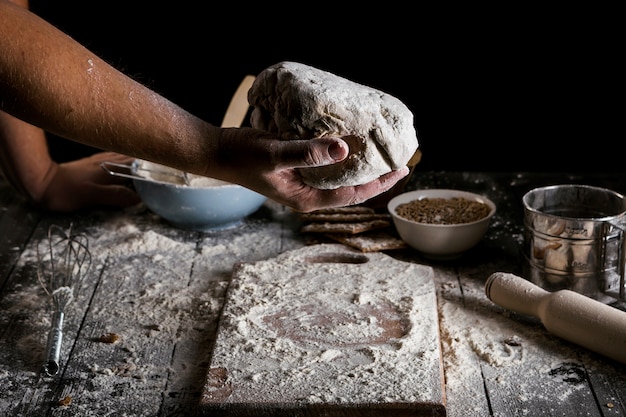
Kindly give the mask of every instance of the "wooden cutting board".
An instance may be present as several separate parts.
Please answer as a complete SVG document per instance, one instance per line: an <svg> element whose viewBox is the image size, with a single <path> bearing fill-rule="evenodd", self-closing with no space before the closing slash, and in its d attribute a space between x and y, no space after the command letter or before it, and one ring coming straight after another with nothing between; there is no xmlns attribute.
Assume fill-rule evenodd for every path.
<svg viewBox="0 0 626 417"><path fill-rule="evenodd" d="M360 253L340 244L320 244L286 252L273 259L238 265L235 269L222 315L200 406L202 414L214 416L327 416L446 416L436 298L432 268L397 260L383 253Z"/></svg>

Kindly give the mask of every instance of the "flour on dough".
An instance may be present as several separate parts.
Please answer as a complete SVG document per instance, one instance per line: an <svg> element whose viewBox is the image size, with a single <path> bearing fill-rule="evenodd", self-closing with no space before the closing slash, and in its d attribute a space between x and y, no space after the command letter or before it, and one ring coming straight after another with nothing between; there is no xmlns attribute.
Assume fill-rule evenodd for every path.
<svg viewBox="0 0 626 417"><path fill-rule="evenodd" d="M309 139L326 136L342 137L350 146L350 156L340 163L328 166L301 169L303 180L308 184L317 188L330 189L367 183L386 173L399 169L406 165L418 148L417 133L413 124L413 114L399 99L376 89L353 82L328 72L299 63L285 61L267 68L258 75L248 94L248 101L253 108L251 123L253 127L275 133L283 140Z"/></svg>

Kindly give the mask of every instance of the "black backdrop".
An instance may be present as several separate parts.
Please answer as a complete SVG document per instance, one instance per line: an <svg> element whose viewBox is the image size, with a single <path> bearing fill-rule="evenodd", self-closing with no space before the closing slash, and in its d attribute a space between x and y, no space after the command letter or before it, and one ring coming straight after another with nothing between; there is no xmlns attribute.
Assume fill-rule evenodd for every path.
<svg viewBox="0 0 626 417"><path fill-rule="evenodd" d="M271 64L290 59L312 65L397 96L413 111L423 153L420 170L559 171L620 170L617 149L622 138L616 124L619 104L618 79L617 28L598 20L589 10L573 11L468 9L418 10L389 7L353 10L341 17L332 7L316 3L298 5L298 10L274 10L260 3L255 9L234 2L217 7L205 2L78 2L31 0L32 9L129 75L146 84L193 113L218 125L231 96L244 74L256 74ZM611 16L611 11L603 10L601 16ZM66 147L62 155L73 156Z"/></svg>

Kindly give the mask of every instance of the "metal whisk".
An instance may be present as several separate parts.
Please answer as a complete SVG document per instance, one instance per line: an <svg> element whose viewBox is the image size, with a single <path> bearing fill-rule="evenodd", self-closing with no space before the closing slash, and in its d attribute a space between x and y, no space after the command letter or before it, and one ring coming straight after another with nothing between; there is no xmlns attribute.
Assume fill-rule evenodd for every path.
<svg viewBox="0 0 626 417"><path fill-rule="evenodd" d="M37 271L38 279L46 292L51 297L54 310L51 328L48 334L45 361L42 370L49 376L57 375L60 367L59 362L63 333L63 324L66 308L78 293L83 280L91 265L91 254L89 250L87 237L83 234L73 234L71 223L67 231L55 225L51 225L48 230L47 239L42 240L37 246L38 271ZM39 245L45 245L46 249L42 252Z"/></svg>

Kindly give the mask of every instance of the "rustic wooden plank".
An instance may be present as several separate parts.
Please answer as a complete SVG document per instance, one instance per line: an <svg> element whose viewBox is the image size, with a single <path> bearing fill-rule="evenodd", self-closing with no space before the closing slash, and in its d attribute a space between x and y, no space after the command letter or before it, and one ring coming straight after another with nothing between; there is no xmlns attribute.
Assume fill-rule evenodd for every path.
<svg viewBox="0 0 626 417"><path fill-rule="evenodd" d="M0 349L0 362L4 365L1 381L14 389L0 390L0 414L11 416L45 415L56 403L49 400L56 389L58 378L42 378L40 373L43 362L47 336L53 310L50 299L37 279L37 265L36 246L45 237L50 219L44 218L32 235L8 281L8 290L1 299L0 309L2 320L2 331L0 337L9 349ZM79 306L71 305L72 309L68 311L64 321L64 333L60 356L62 364L68 359L84 310Z"/></svg>
<svg viewBox="0 0 626 417"><path fill-rule="evenodd" d="M505 267L497 262L493 264L484 264L479 268L461 268L459 276L463 290L465 306L473 313L478 313L475 322L476 328L466 333L471 348L480 360L485 385L492 414L499 416L524 416L529 414L543 416L599 415L590 386L580 374L585 369L576 360L576 350L574 346L569 346L557 338L547 333L538 321L527 317L518 317L518 321L510 318L514 315L502 310L487 299L484 291L484 282L490 273Z"/></svg>
<svg viewBox="0 0 626 417"><path fill-rule="evenodd" d="M29 396L19 399L3 398L2 404L18 404L10 410L18 414L39 415L54 409L55 414L74 415L111 411L111 400L124 412L133 415L189 415L197 406L199 392L206 377L206 366L196 366L196 360L210 355L210 345L197 344L198 338L212 341L216 327L205 314L209 310L215 317L219 312L232 266L241 259L259 259L278 252L285 245L300 245L284 228L284 219L290 219L290 213L277 205L278 213L267 211L257 218L253 216L242 227L229 231L202 234L177 230L145 211L116 214L108 212L97 212L65 220L76 224L85 218L84 230L88 231L98 273L76 304L84 306L87 315L82 318L77 310L72 312L84 323L82 329L72 320L66 321L66 339L79 336L74 345L64 343L62 357L69 361L61 378L38 378L40 362L36 360L29 374L41 383ZM160 302L176 310L171 319L172 328L163 329L167 315L146 323L138 323L139 319L162 314L161 306L150 307L155 301L143 303L147 290L137 287L150 276L164 280L163 288L176 283L178 298L186 301L184 305L177 304L173 298L158 292ZM168 247L152 251L143 241L147 235L161 235L157 240L170 239L185 245L185 251L172 250ZM124 332L136 332L139 325L144 335L140 350L123 342ZM102 335L109 333L116 329L122 338L115 345L95 341ZM56 403L67 395L73 398L71 406L57 409ZM134 320L118 318L130 309L135 310ZM144 372L137 362L140 356L152 372ZM55 216L51 216L41 227L40 238L47 224L55 222ZM29 276L35 288L40 291L32 270ZM144 401L136 401L137 394L146 392ZM46 335L47 321L38 332ZM117 305L105 304L113 298L117 300ZM196 278L192 283L189 278L193 269ZM267 216L275 216L276 221L268 221ZM196 244L199 236L203 236L202 244ZM23 332L33 334L32 326ZM146 261L157 266L145 267ZM25 395L19 389L14 395ZM133 306L141 300L140 307ZM180 272L181 266L187 275Z"/></svg>
<svg viewBox="0 0 626 417"><path fill-rule="evenodd" d="M531 414L535 416L560 416L564 417L576 415L595 416L601 416L600 412L595 402L591 388L584 377L584 368L577 362L551 363L552 358L548 356L542 360L535 356L527 358L533 362L504 371L499 368L485 365L483 370L491 404L495 415L508 416L525 416ZM504 377L513 382L515 375L524 375L523 379L516 384L509 383L504 385L500 382Z"/></svg>
<svg viewBox="0 0 626 417"><path fill-rule="evenodd" d="M45 415L49 407L44 402L47 394L54 389L54 384L44 380L39 376L42 365L47 333L49 329L50 314L47 308L47 298L34 277L34 273L26 273L19 266L9 279L9 295L3 297L0 303L0 337L2 344L0 351L0 387L0 415L11 416Z"/></svg>
<svg viewBox="0 0 626 417"><path fill-rule="evenodd" d="M184 320L180 321L179 333L184 336L178 338L171 365L172 374L163 397L163 414L169 416L176 415L187 416L197 412L203 385L206 381L210 358L215 339L219 317L225 298L225 292L230 282L234 266L240 262L248 262L270 258L287 248L299 247L303 245L301 235L292 232L296 229L291 224L294 220L293 215L283 207L268 201L265 208L266 212L246 220L243 225L233 230L202 234L198 244L199 255L195 260L191 277L187 291L194 294L191 305Z"/></svg>
<svg viewBox="0 0 626 417"><path fill-rule="evenodd" d="M471 303L465 304L463 289L458 280L458 274L455 268L436 264L434 277L437 290L439 321L443 357L444 371L446 382L446 393L447 403L446 410L449 416L461 416L468 415L485 416L490 415L489 405L482 374L480 358L474 354L468 342L467 334L469 330L461 324L467 323L467 307L472 308Z"/></svg>
<svg viewBox="0 0 626 417"><path fill-rule="evenodd" d="M0 415L15 416L45 415L66 416L104 415L116 409L130 416L191 416L196 409L215 335L216 318L221 308L235 257L252 262L304 245L297 231L297 216L278 205L265 207L250 217L242 227L222 234L178 231L142 207L121 211L85 212L75 216L43 215L17 200L14 192L0 183L0 319ZM415 173L409 187L450 187L485 193L499 205L496 217L483 242L467 256L453 262L435 263L406 250L389 253L401 259L434 266L445 368L448 417L482 416L577 415L581 410L591 416L626 416L626 366L565 343L544 331L538 321L516 315L493 306L484 298L482 284L490 273L500 269L519 274L521 195L528 189L554 181L591 183L624 192L624 174L599 175L480 173ZM79 224L97 243L96 273L90 280L65 322L66 330L62 354L63 372L55 378L42 378L39 372L50 319L48 300L36 279L32 244L43 236L48 223ZM154 253L143 259L139 243L148 233L155 233L191 249L194 257ZM123 337L115 344L95 341L101 336L116 331ZM58 399L74 395L70 406L58 406ZM179 269L188 271L182 278L170 271ZM113 251L115 263L104 262ZM133 317L122 320L134 308ZM151 266L140 268L149 258Z"/></svg>
<svg viewBox="0 0 626 417"><path fill-rule="evenodd" d="M170 371L170 364L177 337L180 314L177 295L187 287L196 251L195 233L174 230L162 223L151 224L122 217L113 217L98 224L91 247L101 271L100 278L92 298L85 301L89 306L69 362L54 398L72 397L72 415L117 413L121 415L146 416L158 416Z"/></svg>
<svg viewBox="0 0 626 417"><path fill-rule="evenodd" d="M0 293L10 273L25 246L33 230L36 226L39 220L41 213L31 207L9 186L0 177L0 232L2 236L0 239Z"/></svg>
<svg viewBox="0 0 626 417"><path fill-rule="evenodd" d="M599 409L603 417L626 417L626 364L618 363L593 352L588 351L580 352L580 358L584 365L587 379L591 386Z"/></svg>
<svg viewBox="0 0 626 417"><path fill-rule="evenodd" d="M477 331L466 332L470 345L480 359L483 377L493 415L512 416L525 416L530 414L540 416L566 416L577 415L600 416L604 413L596 400L598 394L592 379L586 377L590 369L603 369L602 376L611 370L610 360L598 356L595 360L585 360L586 352L574 345L548 333L537 319L506 311L488 302L484 293L484 281L491 271L502 270L505 265L485 263L478 268L461 268L459 277L462 286L465 307L472 306L469 310L472 314L480 313L480 320L476 320ZM626 373L620 377L614 376L609 383L608 392L617 391L623 383Z"/></svg>

